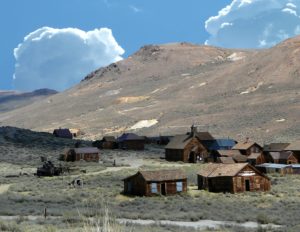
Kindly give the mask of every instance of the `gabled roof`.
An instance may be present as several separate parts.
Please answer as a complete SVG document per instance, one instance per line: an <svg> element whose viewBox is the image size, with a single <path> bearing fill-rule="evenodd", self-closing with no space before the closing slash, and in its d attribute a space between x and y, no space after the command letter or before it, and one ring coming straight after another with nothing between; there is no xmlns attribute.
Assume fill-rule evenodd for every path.
<svg viewBox="0 0 300 232"><path fill-rule="evenodd" d="M263 154L259 153L253 153L246 158L248 159L256 159Z"/></svg>
<svg viewBox="0 0 300 232"><path fill-rule="evenodd" d="M74 148L74 152L78 154L88 154L99 153L99 149L95 147L83 147L79 148Z"/></svg>
<svg viewBox="0 0 300 232"><path fill-rule="evenodd" d="M212 163L207 165L205 165L207 166L197 173L200 175L206 177L221 177L219 176L227 177L231 177L235 176L243 169L247 166L254 170L257 173L269 179L268 177L254 167L247 163L224 164L220 164Z"/></svg>
<svg viewBox="0 0 300 232"><path fill-rule="evenodd" d="M246 150L250 148L252 146L256 144L257 145L260 147L261 147L260 145L254 142L250 141L249 142L245 141L247 142L239 142L231 149L236 150Z"/></svg>
<svg viewBox="0 0 300 232"><path fill-rule="evenodd" d="M284 151L280 152L271 152L269 153L272 158L274 159L272 160L276 160L279 159L286 160L290 157L289 156L293 155L293 153L289 151Z"/></svg>
<svg viewBox="0 0 300 232"><path fill-rule="evenodd" d="M133 133L125 133L123 134L119 137L117 139L118 142L121 142L131 140L145 140L145 138L137 135Z"/></svg>
<svg viewBox="0 0 300 232"><path fill-rule="evenodd" d="M240 154L235 154L237 155L233 155L232 158L233 158L235 162L239 163L243 163L247 162L247 156Z"/></svg>
<svg viewBox="0 0 300 232"><path fill-rule="evenodd" d="M300 151L300 140L296 141L292 143L283 150L290 151Z"/></svg>
<svg viewBox="0 0 300 232"><path fill-rule="evenodd" d="M116 138L113 136L104 136L102 140L108 142L116 142Z"/></svg>
<svg viewBox="0 0 300 232"><path fill-rule="evenodd" d="M173 170L162 170L144 171L140 171L134 175L128 177L123 180L129 179L135 176L140 174L145 180L146 181L162 181L175 180L179 180L186 179L187 177L185 173L181 170L180 169L177 169Z"/></svg>
<svg viewBox="0 0 300 232"><path fill-rule="evenodd" d="M273 151L275 152L282 151L291 143L272 143L264 145L263 150L267 152L271 152Z"/></svg>
<svg viewBox="0 0 300 232"><path fill-rule="evenodd" d="M215 140L215 138L208 132L197 132L196 135L198 137L200 141L207 140Z"/></svg>
<svg viewBox="0 0 300 232"><path fill-rule="evenodd" d="M198 176L199 175L207 177L229 176L234 176L238 174L238 172L239 172L248 165L250 164L246 163L242 163L226 164L213 163L206 165L203 169L198 172Z"/></svg>
<svg viewBox="0 0 300 232"><path fill-rule="evenodd" d="M184 149L185 146L190 142L193 137L188 134L183 134L185 135L177 135L173 137L170 141L165 147L165 149Z"/></svg>
<svg viewBox="0 0 300 232"><path fill-rule="evenodd" d="M220 163L227 164L231 164L235 163L235 162L232 157L218 157L219 164Z"/></svg>

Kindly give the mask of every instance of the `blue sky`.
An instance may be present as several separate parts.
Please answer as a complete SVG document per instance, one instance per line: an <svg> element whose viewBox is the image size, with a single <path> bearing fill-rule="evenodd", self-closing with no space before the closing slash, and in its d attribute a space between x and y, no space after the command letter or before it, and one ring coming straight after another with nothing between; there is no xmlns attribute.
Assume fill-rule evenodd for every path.
<svg viewBox="0 0 300 232"><path fill-rule="evenodd" d="M300 33L300 19L298 15L298 5L300 8L300 0L150 0L30 0L0 0L0 25L1 31L0 56L0 89L16 89L27 91L42 87L53 87L50 83L65 83L54 87L59 90L68 88L81 79L88 73L99 67L128 56L146 44L159 44L184 41L200 44L206 44L225 47L262 48L273 46L280 41ZM93 57L81 63L85 67L76 71L79 76L71 81L62 79L67 76L66 71L78 66L81 61L78 57ZM22 44L16 52L17 61L14 57L14 50L21 42ZM56 31L52 29L74 28L68 31ZM31 39L23 40L31 32ZM88 51L84 51L86 44L88 40ZM13 74L17 77L13 82ZM50 37L56 38L48 41ZM112 52L104 54L107 50ZM75 76L71 72L69 76ZM55 60L55 56L60 58Z"/></svg>

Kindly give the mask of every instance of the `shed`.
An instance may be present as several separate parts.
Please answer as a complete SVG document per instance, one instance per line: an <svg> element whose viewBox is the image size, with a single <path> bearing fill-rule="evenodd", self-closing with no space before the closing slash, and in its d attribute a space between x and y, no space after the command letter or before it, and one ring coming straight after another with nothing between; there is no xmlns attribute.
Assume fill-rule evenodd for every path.
<svg viewBox="0 0 300 232"><path fill-rule="evenodd" d="M270 163L287 164L297 164L298 162L297 158L294 156L293 152L289 151L283 151L279 152L270 152L268 156L268 162Z"/></svg>
<svg viewBox="0 0 300 232"><path fill-rule="evenodd" d="M264 173L270 174L273 173L278 173L282 175L288 174L292 174L293 173L293 169L292 169L291 165L280 164L270 163L263 163L265 164L260 164L255 166L257 169Z"/></svg>
<svg viewBox="0 0 300 232"><path fill-rule="evenodd" d="M123 179L124 183L124 194L144 196L163 195L171 195L187 191L187 177L182 170L158 170L154 171L140 171L133 175Z"/></svg>
<svg viewBox="0 0 300 232"><path fill-rule="evenodd" d="M65 161L78 161L82 160L89 161L98 162L100 157L100 152L98 148L94 147L82 147L80 148L73 148L66 151L65 156Z"/></svg>
<svg viewBox="0 0 300 232"><path fill-rule="evenodd" d="M120 149L131 150L144 150L145 141L145 137L139 136L133 133L125 133L118 137L117 140L118 146Z"/></svg>
<svg viewBox="0 0 300 232"><path fill-rule="evenodd" d="M252 165L254 166L258 164L261 164L266 162L265 155L264 157L263 153L253 153L251 154L247 157L247 161Z"/></svg>
<svg viewBox="0 0 300 232"><path fill-rule="evenodd" d="M236 193L248 191L269 191L271 186L270 179L264 174L251 165L247 163L229 164L220 164L213 163L206 165L198 174L198 189L205 189L211 192L227 192Z"/></svg>
<svg viewBox="0 0 300 232"><path fill-rule="evenodd" d="M263 151L262 147L258 144L258 143L246 140L245 142L239 142L231 149L234 150L238 150L240 151L242 155L244 155L248 156L253 153L259 153Z"/></svg>
<svg viewBox="0 0 300 232"><path fill-rule="evenodd" d="M119 146L117 146L117 141L115 137L113 136L104 136L101 142L101 147L104 149L115 149Z"/></svg>
<svg viewBox="0 0 300 232"><path fill-rule="evenodd" d="M65 128L64 129L60 128L58 129L54 129L53 134L55 137L66 138L72 139L73 137L73 136L69 129Z"/></svg>
<svg viewBox="0 0 300 232"><path fill-rule="evenodd" d="M180 135L174 136L165 148L165 156L166 160L171 161L178 161L196 163L194 162L203 161L208 155L208 153L205 147L203 146L198 138L195 134L183 134L185 135Z"/></svg>

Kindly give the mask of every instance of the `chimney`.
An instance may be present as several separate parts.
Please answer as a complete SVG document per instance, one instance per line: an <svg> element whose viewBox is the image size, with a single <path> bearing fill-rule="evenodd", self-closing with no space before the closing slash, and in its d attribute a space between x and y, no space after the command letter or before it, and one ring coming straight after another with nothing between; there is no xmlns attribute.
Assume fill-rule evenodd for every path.
<svg viewBox="0 0 300 232"><path fill-rule="evenodd" d="M249 137L246 137L245 144L249 142Z"/></svg>
<svg viewBox="0 0 300 232"><path fill-rule="evenodd" d="M191 127L191 137L195 137L197 133L197 127L194 126L194 123Z"/></svg>

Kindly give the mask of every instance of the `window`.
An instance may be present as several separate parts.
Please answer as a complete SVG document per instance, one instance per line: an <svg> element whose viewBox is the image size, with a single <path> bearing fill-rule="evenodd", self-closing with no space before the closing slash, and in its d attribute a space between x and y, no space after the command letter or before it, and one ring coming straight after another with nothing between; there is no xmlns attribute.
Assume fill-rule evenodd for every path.
<svg viewBox="0 0 300 232"><path fill-rule="evenodd" d="M176 182L176 191L178 192L182 192L183 190L183 184L180 180L180 182Z"/></svg>
<svg viewBox="0 0 300 232"><path fill-rule="evenodd" d="M157 183L151 183L151 193L157 193Z"/></svg>

